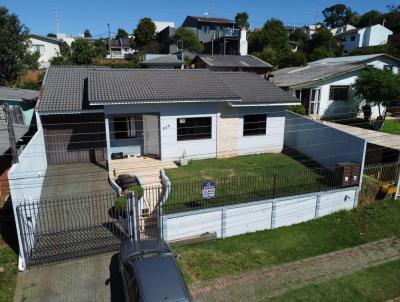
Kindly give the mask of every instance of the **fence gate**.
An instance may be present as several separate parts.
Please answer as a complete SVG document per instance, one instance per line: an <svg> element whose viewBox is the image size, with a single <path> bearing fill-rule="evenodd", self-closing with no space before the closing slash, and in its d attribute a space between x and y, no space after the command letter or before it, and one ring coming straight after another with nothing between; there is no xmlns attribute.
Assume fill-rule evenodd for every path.
<svg viewBox="0 0 400 302"><path fill-rule="evenodd" d="M162 187L144 189L143 197L136 203L137 207L131 207L136 215L123 208L115 206L116 194L111 192L66 197L21 203L16 209L22 244L23 254L25 258L27 267L101 253L116 251L120 249L121 244L130 239L146 240L151 239L158 239L160 235L159 221L160 209L159 201L162 193ZM132 231L131 227L137 232L137 237ZM136 219L136 224L132 219Z"/></svg>

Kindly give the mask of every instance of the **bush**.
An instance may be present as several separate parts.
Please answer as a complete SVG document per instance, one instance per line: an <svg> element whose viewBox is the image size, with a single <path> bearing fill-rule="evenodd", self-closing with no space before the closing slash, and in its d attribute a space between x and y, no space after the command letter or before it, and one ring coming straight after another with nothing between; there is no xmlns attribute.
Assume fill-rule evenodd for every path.
<svg viewBox="0 0 400 302"><path fill-rule="evenodd" d="M304 106L300 105L294 105L292 106L288 106L288 110L295 113L302 115L306 115L306 112Z"/></svg>
<svg viewBox="0 0 400 302"><path fill-rule="evenodd" d="M116 212L121 213L126 211L126 198L125 193L124 195L117 197L115 201L115 208ZM142 187L138 185L133 185L126 191L133 191L135 195L139 199L141 199L143 197L144 191Z"/></svg>

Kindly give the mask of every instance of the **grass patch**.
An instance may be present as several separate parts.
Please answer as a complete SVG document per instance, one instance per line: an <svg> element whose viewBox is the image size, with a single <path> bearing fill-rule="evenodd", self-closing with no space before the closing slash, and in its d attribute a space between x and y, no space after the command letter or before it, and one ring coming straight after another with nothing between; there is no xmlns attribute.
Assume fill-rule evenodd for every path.
<svg viewBox="0 0 400 302"><path fill-rule="evenodd" d="M381 132L385 132L386 133L400 135L400 122L396 120L390 120L386 119L383 127L381 130Z"/></svg>
<svg viewBox="0 0 400 302"><path fill-rule="evenodd" d="M167 201L163 208L165 213L170 213L237 203L254 201L313 192L323 190L329 186L325 183L329 179L332 183L332 177L324 168L317 171L308 168L298 161L284 154L261 154L257 155L240 156L227 159L212 159L191 161L189 165L173 169L167 169L166 173L173 185ZM202 200L202 183L206 180L213 180L216 184L216 195L214 199L208 200Z"/></svg>
<svg viewBox="0 0 400 302"><path fill-rule="evenodd" d="M307 286L303 288L291 291L281 296L268 300L273 302L296 301L385 301L396 298L400 296L400 260L398 260L360 271L347 276L332 280L319 284Z"/></svg>
<svg viewBox="0 0 400 302"><path fill-rule="evenodd" d="M0 235L0 302L9 302L13 300L16 285L17 265L17 256L10 247L3 242Z"/></svg>
<svg viewBox="0 0 400 302"><path fill-rule="evenodd" d="M201 281L247 271L255 270L274 265L298 260L342 249L393 236L400 236L400 201L385 201L362 208L340 212L314 220L292 226L246 234L199 244L176 247L175 252L180 255L178 262L188 282Z"/></svg>

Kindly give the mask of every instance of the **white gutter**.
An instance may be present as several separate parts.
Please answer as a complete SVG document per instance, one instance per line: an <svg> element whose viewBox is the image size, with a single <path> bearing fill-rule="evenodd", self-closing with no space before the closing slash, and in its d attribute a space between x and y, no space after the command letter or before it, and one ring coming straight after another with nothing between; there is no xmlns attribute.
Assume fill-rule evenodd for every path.
<svg viewBox="0 0 400 302"><path fill-rule="evenodd" d="M264 107L281 106L286 106L297 105L301 105L301 102L297 102L299 103L268 103L250 104L243 104L245 103L239 104L235 104L229 103L229 106L232 107Z"/></svg>

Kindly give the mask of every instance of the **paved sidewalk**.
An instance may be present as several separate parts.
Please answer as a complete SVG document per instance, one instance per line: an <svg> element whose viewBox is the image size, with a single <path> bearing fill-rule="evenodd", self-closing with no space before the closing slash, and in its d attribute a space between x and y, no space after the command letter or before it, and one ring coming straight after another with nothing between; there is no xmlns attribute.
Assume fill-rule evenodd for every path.
<svg viewBox="0 0 400 302"><path fill-rule="evenodd" d="M264 301L269 298L280 295L287 291L294 289L303 287L310 284L318 283L343 276L359 270L399 259L400 259L400 240L396 238L389 238L383 240L311 258L301 261L290 263L227 278L208 281L192 285L190 289L195 302L202 301L244 301L248 302L253 301Z"/></svg>
<svg viewBox="0 0 400 302"><path fill-rule="evenodd" d="M118 255L114 253L109 253L70 261L62 263L39 267L18 274L17 281L17 288L13 302L97 302L123 302L122 282L118 270Z"/></svg>

